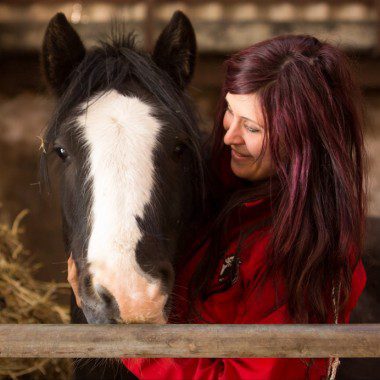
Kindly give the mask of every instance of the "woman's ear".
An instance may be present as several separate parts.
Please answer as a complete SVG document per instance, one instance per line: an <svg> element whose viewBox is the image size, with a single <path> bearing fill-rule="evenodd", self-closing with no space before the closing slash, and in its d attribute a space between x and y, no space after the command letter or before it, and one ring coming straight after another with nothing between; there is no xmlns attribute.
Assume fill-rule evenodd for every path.
<svg viewBox="0 0 380 380"><path fill-rule="evenodd" d="M196 52L196 39L194 30L190 21L181 11L176 11L173 15L169 23L162 32L158 39L153 52L153 59L160 68L168 73L180 88L183 89L188 85L192 78L194 72Z"/></svg>
<svg viewBox="0 0 380 380"><path fill-rule="evenodd" d="M85 56L85 48L79 36L66 19L65 15L61 13L57 13L50 21L44 36L42 51L42 69L49 85L57 95L62 95L68 84L68 79L73 70L75 69Z"/></svg>

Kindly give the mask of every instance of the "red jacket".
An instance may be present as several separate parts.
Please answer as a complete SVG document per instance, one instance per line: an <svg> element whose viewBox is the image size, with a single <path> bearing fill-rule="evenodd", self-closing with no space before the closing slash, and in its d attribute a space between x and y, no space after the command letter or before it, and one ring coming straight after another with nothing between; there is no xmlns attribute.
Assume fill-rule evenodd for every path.
<svg viewBox="0 0 380 380"><path fill-rule="evenodd" d="M231 242L225 256L219 263L216 276L213 280L212 288L219 289L225 281L232 281L233 285L226 290L214 293L203 302L199 301L197 307L204 319L211 323L266 324L283 324L292 323L286 303L275 307L275 299L279 300L284 294L284 285L276 289L272 281L266 280L262 287L257 286L265 269L265 250L270 237L270 231L267 227L252 233L248 239L250 244L240 252L239 259L234 255L238 239L238 233L246 222L255 218L258 222L270 212L268 199L247 203L239 211L242 224L231 229ZM222 380L248 379L252 380L303 379L320 380L326 377L328 363L327 359L281 359L277 358L211 359L163 359L122 359L125 366L141 380L157 380L161 379L180 380ZM206 323L196 318L190 319L187 290L189 282L197 264L207 248L207 243L188 262L177 276L173 311L169 319L170 323ZM354 272L350 299L340 321L348 322L349 316L365 286L366 276L363 266L360 261Z"/></svg>

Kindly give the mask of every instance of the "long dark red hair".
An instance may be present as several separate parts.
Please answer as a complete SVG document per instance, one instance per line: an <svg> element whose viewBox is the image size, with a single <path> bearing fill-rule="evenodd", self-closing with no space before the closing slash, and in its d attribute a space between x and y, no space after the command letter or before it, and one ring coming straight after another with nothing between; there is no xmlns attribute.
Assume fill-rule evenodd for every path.
<svg viewBox="0 0 380 380"><path fill-rule="evenodd" d="M224 130L221 123L226 110L225 96L229 92L235 94L258 94L262 106L267 134L265 149L269 149L277 174L268 180L273 205L272 238L268 251L268 272L285 280L290 314L297 322L327 322L332 307L330 290L336 286L340 286L340 304L343 308L350 291L353 269L361 255L365 212L363 161L362 111L360 93L354 81L349 62L344 53L330 44L321 42L312 36L280 36L254 45L235 54L225 62L226 75L222 90L212 137L212 163L217 165L223 158L228 148L223 143ZM219 221L221 225L230 212L251 197L246 186L244 194L228 201L220 214ZM252 196L257 190L256 184L252 183ZM216 255L211 249L208 255ZM208 257L209 262L216 259ZM277 186L270 186L275 181Z"/></svg>

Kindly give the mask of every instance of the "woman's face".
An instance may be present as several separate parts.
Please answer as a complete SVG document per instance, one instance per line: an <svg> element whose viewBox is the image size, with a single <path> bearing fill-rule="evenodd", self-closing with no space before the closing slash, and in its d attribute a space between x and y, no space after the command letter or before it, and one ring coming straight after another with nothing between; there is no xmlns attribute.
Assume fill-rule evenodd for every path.
<svg viewBox="0 0 380 380"><path fill-rule="evenodd" d="M270 154L269 143L267 149L263 146L265 137L264 121L258 96L254 94L242 95L227 93L226 97L227 105L227 109L224 116L223 125L226 131L223 142L231 148L231 168L234 174L239 177L248 180L253 181L265 179L274 173L274 171Z"/></svg>

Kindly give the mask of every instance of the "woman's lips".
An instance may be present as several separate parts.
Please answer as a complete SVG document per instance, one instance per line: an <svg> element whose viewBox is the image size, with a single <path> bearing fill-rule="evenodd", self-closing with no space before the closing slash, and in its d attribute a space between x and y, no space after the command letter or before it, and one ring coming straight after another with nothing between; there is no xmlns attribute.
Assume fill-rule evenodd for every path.
<svg viewBox="0 0 380 380"><path fill-rule="evenodd" d="M231 149L231 155L233 159L240 161L244 161L250 158L252 158L252 156L248 155L244 155L239 153L233 149Z"/></svg>

